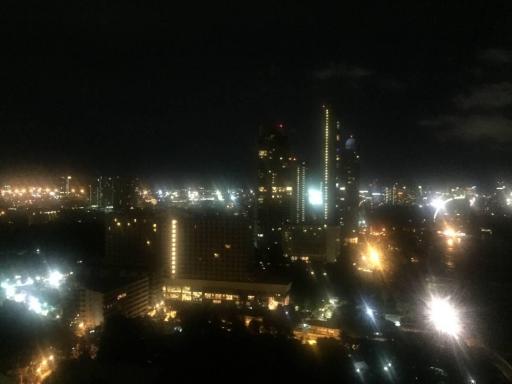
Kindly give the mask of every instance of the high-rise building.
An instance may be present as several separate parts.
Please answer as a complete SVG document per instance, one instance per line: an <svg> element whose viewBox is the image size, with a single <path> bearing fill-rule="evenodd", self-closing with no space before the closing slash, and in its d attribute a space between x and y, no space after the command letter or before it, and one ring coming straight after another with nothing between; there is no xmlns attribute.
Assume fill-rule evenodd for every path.
<svg viewBox="0 0 512 384"><path fill-rule="evenodd" d="M96 205L97 207L102 208L113 207L114 195L114 190L113 181L112 177L99 176L96 180L94 187L94 191L92 194L92 205Z"/></svg>
<svg viewBox="0 0 512 384"><path fill-rule="evenodd" d="M113 267L123 269L135 269L141 272L146 271L152 271L159 272L161 265L159 260L161 247L160 242L161 221L156 217L154 212L146 210L130 210L130 211L110 213L106 216L105 229L105 256L103 264L107 267Z"/></svg>
<svg viewBox="0 0 512 384"><path fill-rule="evenodd" d="M290 152L288 138L285 134L283 124L260 129L258 144L258 185L256 193L257 219L257 245L262 248L280 241L283 226L296 221L297 203L297 160ZM300 172L299 183L305 176L305 167Z"/></svg>
<svg viewBox="0 0 512 384"><path fill-rule="evenodd" d="M305 222L306 218L306 199L307 195L306 186L306 173L307 171L306 166L306 162L302 162L297 165L296 176L296 181L295 198L296 202L295 223L297 224Z"/></svg>
<svg viewBox="0 0 512 384"><path fill-rule="evenodd" d="M71 184L72 176L61 176L59 180L59 190L60 194L64 196L68 196L70 194L71 188Z"/></svg>
<svg viewBox="0 0 512 384"><path fill-rule="evenodd" d="M217 214L213 212L182 212L171 214L164 230L164 256L163 265L168 271L167 275L174 279L195 279L233 281L247 281L251 276L254 250L252 243L252 226L246 218L224 214Z"/></svg>
<svg viewBox="0 0 512 384"><path fill-rule="evenodd" d="M113 202L113 206L114 210L119 211L130 209L132 209L140 205L139 192L139 180L135 178L130 177L126 177L116 176L113 180L114 193L113 194L114 199Z"/></svg>
<svg viewBox="0 0 512 384"><path fill-rule="evenodd" d="M324 208L323 217L325 226L336 226L341 224L341 206L342 202L341 191L342 172L341 126L339 122L335 120L334 114L330 108L324 105L322 109L323 150L323 170L322 193Z"/></svg>
<svg viewBox="0 0 512 384"><path fill-rule="evenodd" d="M344 232L356 232L358 224L358 213L360 200L359 195L359 176L360 172L359 161L359 157L357 149L356 141L353 135L350 135L346 141L342 152L343 158L342 167L342 184L344 188L344 193L341 216L342 220L341 224L344 228Z"/></svg>
<svg viewBox="0 0 512 384"><path fill-rule="evenodd" d="M190 212L177 212L170 214L164 233L167 234L164 244L164 255L169 278L163 288L164 299L191 302L200 302L232 304L252 308L261 306L272 310L281 305L288 305L290 284L261 282L255 281L253 260L254 252L251 221L244 217L202 211L194 213Z"/></svg>
<svg viewBox="0 0 512 384"><path fill-rule="evenodd" d="M110 208L116 211L123 211L135 208L140 206L140 193L139 180L135 178L119 176L109 177L101 176L97 178L96 183L92 197L92 204L102 208Z"/></svg>

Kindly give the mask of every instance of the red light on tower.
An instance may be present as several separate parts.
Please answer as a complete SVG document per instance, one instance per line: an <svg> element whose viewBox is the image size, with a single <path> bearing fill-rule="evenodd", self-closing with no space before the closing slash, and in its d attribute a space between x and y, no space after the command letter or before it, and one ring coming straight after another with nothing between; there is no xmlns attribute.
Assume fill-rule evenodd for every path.
<svg viewBox="0 0 512 384"><path fill-rule="evenodd" d="M278 123L277 126L279 129L283 129L284 128L284 124L282 123Z"/></svg>

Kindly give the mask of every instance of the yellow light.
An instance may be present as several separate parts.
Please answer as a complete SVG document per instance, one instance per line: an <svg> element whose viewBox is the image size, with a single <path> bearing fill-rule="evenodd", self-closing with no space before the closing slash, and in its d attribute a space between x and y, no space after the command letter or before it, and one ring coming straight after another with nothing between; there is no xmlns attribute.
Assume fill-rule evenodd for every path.
<svg viewBox="0 0 512 384"><path fill-rule="evenodd" d="M443 235L447 237L451 237L451 238L455 237L456 233L451 227L447 227L443 232Z"/></svg>
<svg viewBox="0 0 512 384"><path fill-rule="evenodd" d="M369 253L371 261L376 264L380 264L380 255L377 251L377 250L371 247L369 247Z"/></svg>
<svg viewBox="0 0 512 384"><path fill-rule="evenodd" d="M177 224L177 220L172 220L171 223L171 245L170 249L171 253L171 274L174 275L176 274L176 253L177 237L176 230ZM156 224L153 225L156 227Z"/></svg>
<svg viewBox="0 0 512 384"><path fill-rule="evenodd" d="M373 270L380 270L380 271L384 270L384 265L381 252L375 247L370 244L367 244L366 249L361 256L361 265L358 269L365 272L373 272Z"/></svg>

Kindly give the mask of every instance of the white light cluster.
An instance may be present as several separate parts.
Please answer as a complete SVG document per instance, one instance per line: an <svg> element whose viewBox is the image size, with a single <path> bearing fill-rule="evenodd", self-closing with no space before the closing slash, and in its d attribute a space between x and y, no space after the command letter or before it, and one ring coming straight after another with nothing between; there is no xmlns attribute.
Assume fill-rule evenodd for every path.
<svg viewBox="0 0 512 384"><path fill-rule="evenodd" d="M59 289L65 280L66 276L58 271L49 271L48 276L37 276L33 278L29 276L24 279L18 275L13 278L4 280L0 285L2 289L5 299L23 304L28 310L43 316L47 316L56 309L46 302L41 300L37 295L41 289Z"/></svg>

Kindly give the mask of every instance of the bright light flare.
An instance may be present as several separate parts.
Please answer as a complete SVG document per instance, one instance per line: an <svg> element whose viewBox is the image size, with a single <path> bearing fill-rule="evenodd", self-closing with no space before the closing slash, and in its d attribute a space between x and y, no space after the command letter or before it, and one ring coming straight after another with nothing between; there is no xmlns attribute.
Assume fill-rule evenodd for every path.
<svg viewBox="0 0 512 384"><path fill-rule="evenodd" d="M367 243L366 248L362 253L360 265L358 270L371 272L375 270L384 271L384 264L382 254L379 249Z"/></svg>
<svg viewBox="0 0 512 384"><path fill-rule="evenodd" d="M448 227L442 232L444 236L452 238L456 236L456 233L454 229L450 227Z"/></svg>
<svg viewBox="0 0 512 384"><path fill-rule="evenodd" d="M430 205L436 209L437 210L444 210L446 206L446 201L445 201L441 198L436 198L431 201Z"/></svg>
<svg viewBox="0 0 512 384"><path fill-rule="evenodd" d="M4 280L0 284L5 299L22 304L30 311L43 316L48 316L50 312L55 311L55 308L48 304L44 299L44 292L47 288L58 289L64 282L67 275L65 275L56 270L50 271L47 277L36 276L35 279L29 276L25 279L20 275L13 276L14 278Z"/></svg>
<svg viewBox="0 0 512 384"><path fill-rule="evenodd" d="M438 231L438 233L446 238L446 242L449 248L453 247L456 244L460 244L463 237L467 236L466 235L465 233L460 231L456 230L449 226L446 226L444 230L442 231Z"/></svg>
<svg viewBox="0 0 512 384"><path fill-rule="evenodd" d="M432 200L430 204L435 210L434 215L434 221L439 213L439 212L447 210L446 209L446 204L454 199L451 198L446 200L444 200L440 197Z"/></svg>
<svg viewBox="0 0 512 384"><path fill-rule="evenodd" d="M48 284L53 287L56 288L60 287L64 279L64 275L58 271L51 271L48 277Z"/></svg>
<svg viewBox="0 0 512 384"><path fill-rule="evenodd" d="M370 317L373 321L374 317L374 310L369 307L370 306L365 306L365 311L368 317Z"/></svg>
<svg viewBox="0 0 512 384"><path fill-rule="evenodd" d="M308 200L311 205L316 206L321 206L323 203L322 191L318 189L314 188L310 188L309 190L308 188Z"/></svg>
<svg viewBox="0 0 512 384"><path fill-rule="evenodd" d="M461 333L462 329L459 312L455 306L450 302L449 298L433 297L427 304L427 314L430 322L436 330L440 332L456 338Z"/></svg>

